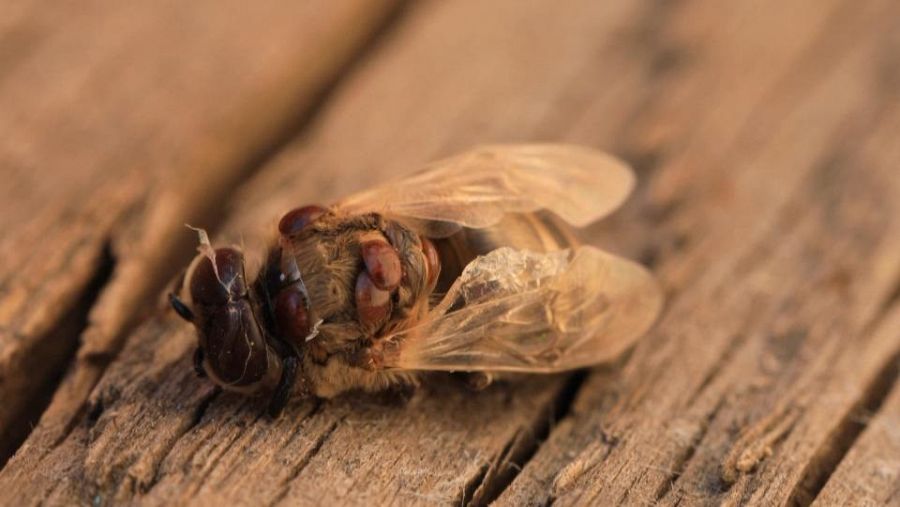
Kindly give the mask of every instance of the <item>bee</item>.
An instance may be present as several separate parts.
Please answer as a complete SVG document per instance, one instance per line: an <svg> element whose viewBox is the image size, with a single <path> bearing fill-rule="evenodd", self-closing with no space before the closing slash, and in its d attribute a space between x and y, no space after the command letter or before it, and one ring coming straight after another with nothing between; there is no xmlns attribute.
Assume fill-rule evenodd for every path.
<svg viewBox="0 0 900 507"><path fill-rule="evenodd" d="M199 342L193 360L198 373L231 391L269 394L269 412L277 417L291 394L329 398L349 390L377 391L399 386L416 386L423 371L472 372L484 379L505 372L550 373L587 367L614 360L653 325L664 299L654 277L641 265L578 242L576 231L617 209L631 192L636 178L626 165L609 155L584 147L553 144L524 144L481 147L430 165L406 179L353 195L330 206L309 205L293 209L280 218L277 237L269 246L261 268L248 279L243 250L233 246L213 248L202 230L199 252L186 271L180 289L169 297L176 312L195 326Z"/></svg>

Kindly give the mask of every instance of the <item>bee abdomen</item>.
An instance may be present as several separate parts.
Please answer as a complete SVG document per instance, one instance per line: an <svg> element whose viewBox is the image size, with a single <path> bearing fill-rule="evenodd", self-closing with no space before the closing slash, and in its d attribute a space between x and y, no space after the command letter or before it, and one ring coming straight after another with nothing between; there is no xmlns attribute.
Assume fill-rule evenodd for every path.
<svg viewBox="0 0 900 507"><path fill-rule="evenodd" d="M475 229L465 228L449 237L434 240L441 264L441 270L436 289L439 293L446 292L468 263L480 255L486 254L500 247L506 246L539 252L543 252L575 247L579 243L572 227L553 214L544 212L509 214L497 225L483 229Z"/></svg>

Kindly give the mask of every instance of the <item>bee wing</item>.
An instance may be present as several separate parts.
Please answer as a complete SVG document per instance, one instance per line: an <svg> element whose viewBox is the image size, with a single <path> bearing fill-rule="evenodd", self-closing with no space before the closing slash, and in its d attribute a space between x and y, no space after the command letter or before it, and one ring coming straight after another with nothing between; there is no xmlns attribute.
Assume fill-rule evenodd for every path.
<svg viewBox="0 0 900 507"><path fill-rule="evenodd" d="M554 372L593 365L614 359L650 328L662 307L662 293L653 276L640 265L589 246L540 254L504 247L473 260L441 301L422 322L384 338L385 366L413 370L428 370Z"/></svg>
<svg viewBox="0 0 900 507"><path fill-rule="evenodd" d="M634 187L634 175L628 166L612 156L586 147L560 144L517 144L479 147L457 156L433 163L409 178L351 196L338 203L337 208L352 214L375 212L394 217L413 219L423 226L434 222L448 224L443 234L440 227L433 227L433 234L438 236L453 233L453 225L480 228L497 224L505 213L524 212L548 209L575 226L584 226L608 214L620 206Z"/></svg>

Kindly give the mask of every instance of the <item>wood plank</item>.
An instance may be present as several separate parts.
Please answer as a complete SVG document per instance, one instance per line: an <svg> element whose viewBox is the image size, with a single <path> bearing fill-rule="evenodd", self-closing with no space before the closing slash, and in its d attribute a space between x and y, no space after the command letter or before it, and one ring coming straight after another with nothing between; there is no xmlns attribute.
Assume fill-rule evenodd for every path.
<svg viewBox="0 0 900 507"><path fill-rule="evenodd" d="M55 425L59 437L137 318L147 313L146 306L193 248L179 233L185 221L207 220L218 211L219 199L243 177L251 163L296 122L390 10L391 1L342 0L337 2L263 2L249 6L242 2L154 2L141 5L80 2L49 9L41 2L3 4L0 31L0 158L5 182L0 187L0 256L0 400L0 463L4 462L32 426L82 339L78 362L68 379L44 426Z"/></svg>
<svg viewBox="0 0 900 507"><path fill-rule="evenodd" d="M33 437L0 475L0 491L56 503L171 502L403 504L486 503L500 494L500 504L684 502L807 503L841 457L856 406L878 406L899 346L896 334L878 331L900 277L896 131L900 117L891 67L897 52L889 31L898 7L885 0L859 5L848 1L768 2L722 8L720 1L688 0L677 3L509 2L418 3L380 50L333 98L309 134L298 140L245 189L224 235L253 245L285 209L309 201L325 201L478 142L561 138L613 149L638 164L644 185L627 209L594 233L615 248L653 260L671 297L658 329L635 349L624 368L593 372L580 389L578 379L538 378L472 395L448 381L423 390L405 405L365 396L292 404L283 418L272 423L261 416L263 402L216 394L190 371L191 331L171 316L157 316L141 328L92 393L90 405L65 437L56 441Z"/></svg>
<svg viewBox="0 0 900 507"><path fill-rule="evenodd" d="M669 90L643 119L647 125L681 129L663 133L660 162L649 192L673 196L677 205L660 227L677 235L677 255L659 255L659 268L672 294L666 314L653 333L638 346L619 379L591 378L581 390L570 417L561 423L500 499L499 504L682 503L808 504L836 464L854 407L868 403L874 386L896 382L890 366L900 349L898 333L871 333L898 284L900 240L897 168L898 93L889 69L898 51L895 37L881 20L897 15L894 5L835 3L754 4L753 12L725 12L715 3L694 2L677 8L669 25L684 29L664 34L675 45L693 48L687 68L663 86ZM716 105L698 113L696 103Z"/></svg>
<svg viewBox="0 0 900 507"><path fill-rule="evenodd" d="M571 388L564 378L537 378L522 386L502 386L475 397L456 384L419 394L409 405L391 410L367 408L373 401L354 398L317 405L297 402L276 424L260 418L261 405L231 396L212 397L208 383L192 378L189 357L194 341L191 331L170 315L145 325L96 387L87 416L60 442L32 438L0 475L0 491L21 491L19 485L30 484L28 492L52 502L141 499L145 503L238 501L246 503L323 501L401 503L426 503L489 499L546 430L561 394ZM322 201L419 167L422 163L478 142L540 138L569 128L570 118L555 115L561 103L596 96L594 65L603 60L608 86L595 107L618 112L619 128L642 99L639 94L616 96L626 90L636 90L647 76L639 62L630 58L634 46L620 46L620 31L640 31L647 6L574 1L561 10L554 2L466 2L417 4L398 30L323 111L311 134L300 140L249 186L228 226L231 237L253 245L285 209L307 201ZM611 144L618 124L609 123L593 144ZM521 31L497 31L498 20L520 27ZM543 29L560 36L534 38ZM535 66L545 69L536 80Z"/></svg>
<svg viewBox="0 0 900 507"><path fill-rule="evenodd" d="M833 474L829 477L820 494L815 500L814 505L853 505L862 506L895 505L900 503L900 385L896 384L892 386L879 386L882 392L877 394L886 398L880 408L860 406L853 416L853 425L859 430L864 429L858 439L846 454ZM897 338L900 332L900 307L896 307L879 327L879 332ZM900 361L895 361L893 374L895 378Z"/></svg>

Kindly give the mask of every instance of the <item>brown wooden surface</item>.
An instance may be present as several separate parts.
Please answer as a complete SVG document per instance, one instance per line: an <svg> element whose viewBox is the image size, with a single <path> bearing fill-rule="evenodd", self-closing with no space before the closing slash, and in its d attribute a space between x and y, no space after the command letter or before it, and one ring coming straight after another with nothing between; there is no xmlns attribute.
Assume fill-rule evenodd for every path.
<svg viewBox="0 0 900 507"><path fill-rule="evenodd" d="M240 2L159 2L142 6L85 2L48 10L39 2L3 6L0 66L0 132L4 132L0 157L4 177L0 192L0 251L4 260L0 274L0 462L4 462L39 414L82 338L77 360L48 414L59 429L70 422L137 316L150 312L157 293L192 247L180 234L184 222L213 220L221 212L221 196L234 186L263 153L295 124L390 10L390 2L343 0L336 2L271 2L251 8Z"/></svg>
<svg viewBox="0 0 900 507"><path fill-rule="evenodd" d="M841 462L816 500L816 505L879 505L900 503L900 440L900 390L894 386L877 414L862 413L851 423L866 428ZM900 318L896 318L898 313L894 312L894 330L900 325Z"/></svg>
<svg viewBox="0 0 900 507"><path fill-rule="evenodd" d="M248 12L176 3L47 13L32 6L1 18L0 89L2 148L0 159L8 181L0 189L1 250L7 262L0 269L0 429L7 446L15 446L54 389L53 400L28 438L0 473L0 502L199 504L479 504L746 503L897 504L900 476L897 368L900 340L900 39L895 28L900 8L890 0L758 2L725 6L719 2L473 1L409 3L399 17L386 21L392 5L355 2L265 5ZM190 369L193 332L160 304L159 287L187 260L192 237L180 224L215 225L228 213L219 239L256 244L282 212L295 205L330 200L478 143L559 139L605 148L635 164L641 185L624 210L591 231L602 245L653 264L670 298L658 327L618 365L576 375L534 378L472 394L453 382L437 381L405 403L369 396L292 403L277 422L262 416L264 402L215 392ZM339 83L288 147L273 149L333 76ZM339 73L356 54L357 66ZM84 342L72 361L78 335Z"/></svg>

